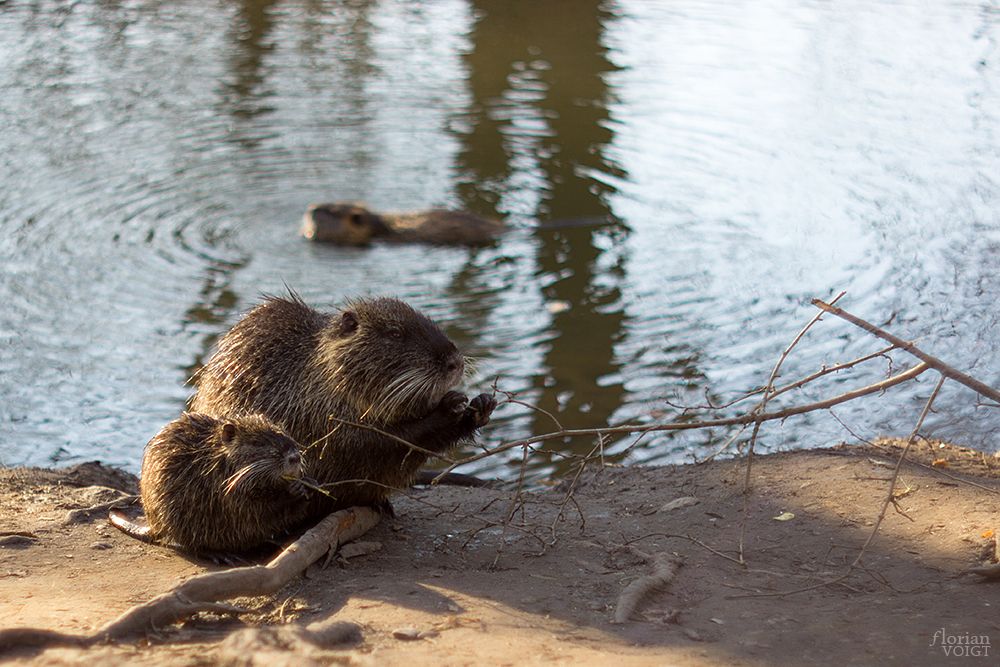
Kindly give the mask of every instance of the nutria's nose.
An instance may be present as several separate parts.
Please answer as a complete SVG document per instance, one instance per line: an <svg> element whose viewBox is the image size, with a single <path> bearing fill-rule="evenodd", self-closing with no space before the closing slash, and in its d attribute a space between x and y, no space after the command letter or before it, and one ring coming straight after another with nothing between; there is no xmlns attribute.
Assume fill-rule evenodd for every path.
<svg viewBox="0 0 1000 667"><path fill-rule="evenodd" d="M293 468L298 468L301 463L301 456L298 451L294 451L287 454L286 459L286 466Z"/></svg>
<svg viewBox="0 0 1000 667"><path fill-rule="evenodd" d="M444 365L446 374L461 374L464 369L464 359L453 342L449 342L449 346L444 356Z"/></svg>

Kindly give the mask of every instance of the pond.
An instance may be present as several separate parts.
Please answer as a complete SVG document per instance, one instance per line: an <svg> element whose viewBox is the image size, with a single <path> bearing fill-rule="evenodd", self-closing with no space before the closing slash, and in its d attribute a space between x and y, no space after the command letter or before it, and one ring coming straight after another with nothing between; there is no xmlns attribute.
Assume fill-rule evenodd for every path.
<svg viewBox="0 0 1000 667"><path fill-rule="evenodd" d="M722 405L763 385L782 351L816 312L809 300L848 292L838 304L994 387L1000 385L1000 63L1000 8L988 2L737 1L286 0L190 3L100 0L0 2L0 395L0 461L8 465L64 465L94 459L138 471L145 442L186 406L190 381L220 335L262 297L293 289L312 305L329 310L359 294L395 294L430 314L478 364L468 392L497 388L517 399L500 407L482 440L491 445L556 429L668 421L688 406ZM299 220L309 203L358 200L381 212L450 207L504 217L512 229L490 247L387 246L341 248L313 245L298 236ZM934 383L929 375L902 388L763 427L757 451L812 447L909 433ZM975 392L948 382L922 432L990 452L1000 447L1000 411L977 404ZM883 347L881 340L828 316L794 349L782 369L782 384ZM706 456L737 432L720 428L607 441L611 460L666 463ZM875 381L914 362L899 352L781 398L780 405L801 404ZM591 452L593 437L549 441L529 458L529 475L539 479L567 469L565 455ZM520 451L468 470L511 478L519 473ZM747 402L699 414L739 414Z"/></svg>

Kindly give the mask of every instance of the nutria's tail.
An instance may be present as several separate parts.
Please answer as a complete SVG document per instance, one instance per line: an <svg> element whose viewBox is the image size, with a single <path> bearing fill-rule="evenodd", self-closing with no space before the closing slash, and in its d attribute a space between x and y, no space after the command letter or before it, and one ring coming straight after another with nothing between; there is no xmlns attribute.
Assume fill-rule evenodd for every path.
<svg viewBox="0 0 1000 667"><path fill-rule="evenodd" d="M150 526L142 526L134 522L123 513L113 508L109 513L109 522L114 526L126 534L136 539L148 544L153 542L153 536Z"/></svg>
<svg viewBox="0 0 1000 667"><path fill-rule="evenodd" d="M492 481L483 479L473 476L460 473L445 473L442 478L440 471L423 469L418 471L414 484L417 485L429 485L433 484L452 485L468 487L493 487L496 485Z"/></svg>

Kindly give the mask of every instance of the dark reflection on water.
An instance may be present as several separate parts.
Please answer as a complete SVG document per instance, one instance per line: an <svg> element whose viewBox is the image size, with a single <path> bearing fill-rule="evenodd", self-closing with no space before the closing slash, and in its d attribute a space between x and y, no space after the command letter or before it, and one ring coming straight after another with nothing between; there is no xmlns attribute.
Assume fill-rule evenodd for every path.
<svg viewBox="0 0 1000 667"><path fill-rule="evenodd" d="M679 404L721 403L762 384L780 351L812 314L806 299L849 289L850 307L995 385L1000 359L995 310L1000 288L997 12L985 5L892 3L798 4L455 0L265 0L239 3L53 2L0 4L0 386L0 461L47 464L99 459L137 469L144 442L185 405L190 380L219 336L263 294L294 288L315 306L330 307L360 293L391 292L430 312L482 365L471 391L497 386L545 412L504 405L485 435L495 442L553 429L549 413L566 429L677 417ZM514 229L494 247L473 250L423 247L321 248L296 238L297 220L308 203L357 198L380 210L457 206L506 217ZM952 386L943 393L930 432L989 449L999 442L1000 418ZM928 388L917 386L836 414L865 435L907 431ZM864 334L828 325L786 365L786 380L872 349ZM834 419L819 413L768 429L764 448L812 446L851 437ZM729 431L643 438L629 460L681 460L711 450ZM566 470L558 456L531 459L534 475ZM587 453L594 442L547 442L548 451ZM838 375L815 394L830 395L856 383ZM490 464L498 474L513 475L514 459ZM635 442L625 438L610 449L620 453ZM857 381L878 379L882 366Z"/></svg>
<svg viewBox="0 0 1000 667"><path fill-rule="evenodd" d="M467 120L471 131L458 135L464 145L458 159L465 179L458 188L467 207L480 210L489 206L538 220L565 220L612 215L606 195L611 188L590 176L593 171L622 173L603 154L612 137L607 109L610 96L603 75L614 68L607 59L601 41L604 22L610 19L600 2L477 1L472 4L479 18L470 36L474 47L465 55L473 101ZM621 401L621 383L598 386L597 380L615 372L613 347L623 316L617 282L623 277L621 257L610 267L600 267L599 259L607 251L596 244L602 238L621 244L628 232L624 225L609 223L603 226L570 226L537 232L535 275L545 280L544 299L553 312L542 362L530 383L536 407L557 417L559 425L570 430L606 423ZM531 429L543 433L557 428L547 415L536 413ZM561 442L550 445L561 450L584 448L586 443Z"/></svg>
<svg viewBox="0 0 1000 667"><path fill-rule="evenodd" d="M229 68L232 72L233 81L223 83L220 108L238 119L247 118L274 111L275 107L267 105L267 99L275 94L267 85L267 74L262 70L267 57L274 49L275 45L266 40L275 20L271 10L278 5L277 0L237 3L238 11L228 26L227 35L232 41L233 49L229 59ZM254 144L248 144L246 148L252 148Z"/></svg>

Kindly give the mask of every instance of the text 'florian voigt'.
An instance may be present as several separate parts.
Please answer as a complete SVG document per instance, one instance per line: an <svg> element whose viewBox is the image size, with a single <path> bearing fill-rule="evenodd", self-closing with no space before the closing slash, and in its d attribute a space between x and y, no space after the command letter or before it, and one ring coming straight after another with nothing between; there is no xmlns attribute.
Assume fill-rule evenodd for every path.
<svg viewBox="0 0 1000 667"><path fill-rule="evenodd" d="M990 647L990 639L987 635L950 634L943 628L935 632L930 643L930 647L940 647L946 656L988 657Z"/></svg>

